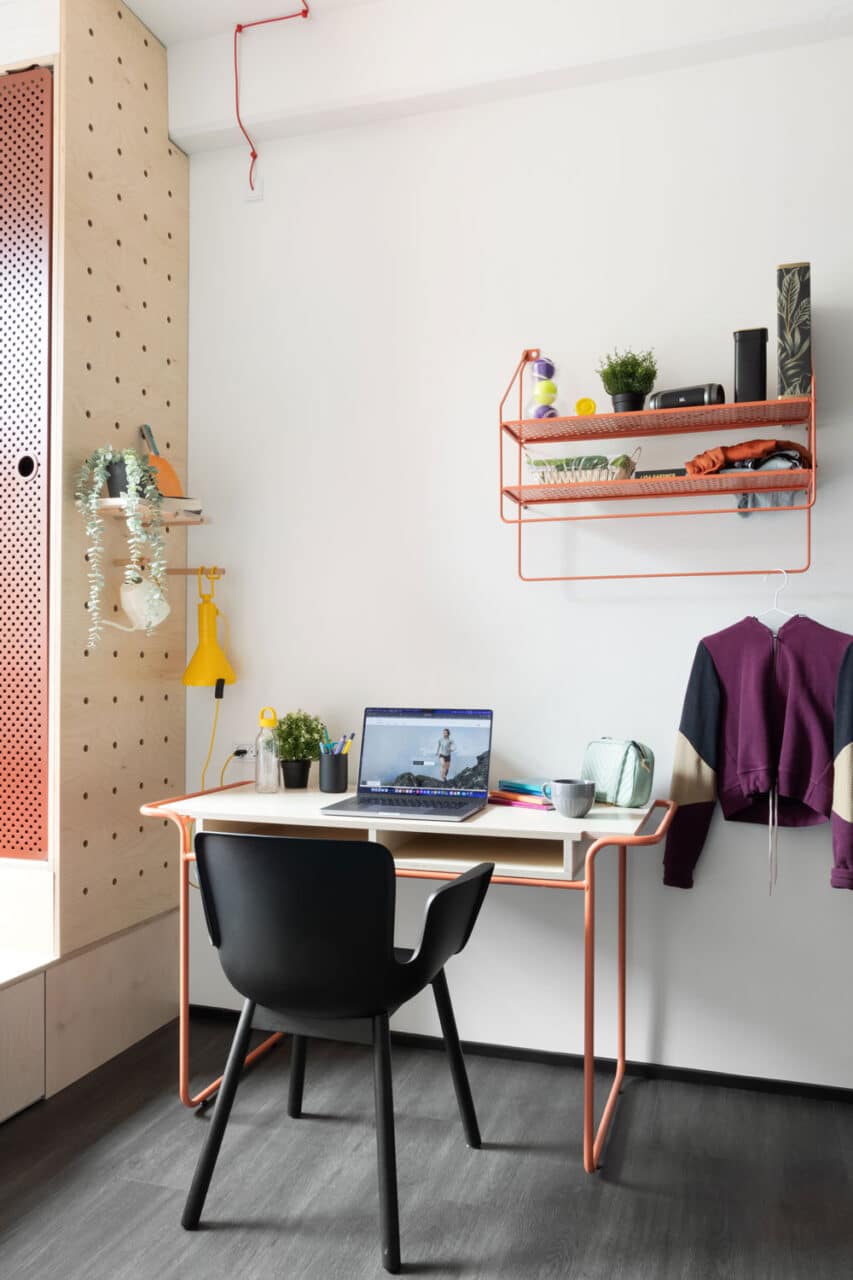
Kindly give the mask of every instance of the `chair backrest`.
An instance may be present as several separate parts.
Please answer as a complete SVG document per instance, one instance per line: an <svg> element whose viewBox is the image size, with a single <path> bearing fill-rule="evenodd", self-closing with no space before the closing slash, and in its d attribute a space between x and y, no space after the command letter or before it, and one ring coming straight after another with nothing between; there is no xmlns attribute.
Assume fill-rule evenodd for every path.
<svg viewBox="0 0 853 1280"><path fill-rule="evenodd" d="M361 1017L384 1011L393 970L395 883L393 860L387 849L375 843L200 832L195 841L198 875L211 942L219 949L223 969L230 982L243 995L272 1010L317 1017Z"/></svg>

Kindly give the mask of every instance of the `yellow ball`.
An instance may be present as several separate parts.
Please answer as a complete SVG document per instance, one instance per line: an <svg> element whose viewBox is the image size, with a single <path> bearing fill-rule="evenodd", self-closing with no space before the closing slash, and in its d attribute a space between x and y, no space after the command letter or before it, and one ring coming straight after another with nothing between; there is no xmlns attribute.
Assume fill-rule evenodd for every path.
<svg viewBox="0 0 853 1280"><path fill-rule="evenodd" d="M533 392L533 397L537 403L549 405L553 403L558 393L558 388L555 382L550 379L544 379L535 384Z"/></svg>
<svg viewBox="0 0 853 1280"><path fill-rule="evenodd" d="M596 413L597 405L593 399L586 397L582 397L576 403L575 407L577 415L582 416L592 415Z"/></svg>

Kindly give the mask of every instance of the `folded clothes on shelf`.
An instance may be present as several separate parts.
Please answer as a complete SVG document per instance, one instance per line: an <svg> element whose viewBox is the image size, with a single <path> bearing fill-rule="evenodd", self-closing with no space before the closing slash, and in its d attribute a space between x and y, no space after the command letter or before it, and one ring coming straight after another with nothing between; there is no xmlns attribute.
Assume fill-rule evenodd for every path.
<svg viewBox="0 0 853 1280"><path fill-rule="evenodd" d="M766 458L773 454L782 452L797 455L803 468L810 468L812 464L811 454L807 448L795 442L769 439L757 439L730 446L719 446L698 455L686 463L687 474L691 476L700 476L715 473L724 468L747 465L754 461Z"/></svg>

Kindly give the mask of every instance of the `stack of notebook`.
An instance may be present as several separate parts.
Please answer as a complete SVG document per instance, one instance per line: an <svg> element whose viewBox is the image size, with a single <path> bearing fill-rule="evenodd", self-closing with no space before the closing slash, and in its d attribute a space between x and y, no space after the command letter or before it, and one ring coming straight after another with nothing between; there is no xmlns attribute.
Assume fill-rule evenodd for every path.
<svg viewBox="0 0 853 1280"><path fill-rule="evenodd" d="M543 789L549 784L549 779L500 779L497 789L489 792L489 803L534 809L543 811L555 808Z"/></svg>

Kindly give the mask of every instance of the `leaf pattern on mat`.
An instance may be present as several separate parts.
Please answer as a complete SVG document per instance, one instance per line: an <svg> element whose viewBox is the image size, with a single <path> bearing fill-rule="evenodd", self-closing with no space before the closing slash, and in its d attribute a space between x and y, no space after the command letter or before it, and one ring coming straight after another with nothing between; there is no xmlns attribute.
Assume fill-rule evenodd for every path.
<svg viewBox="0 0 853 1280"><path fill-rule="evenodd" d="M779 323L778 344L778 357L780 376L780 395L808 395L811 391L811 343L810 336L811 314L809 295L801 297L804 285L808 289L810 281L810 269L808 264L787 269L782 275L777 292L777 306Z"/></svg>

